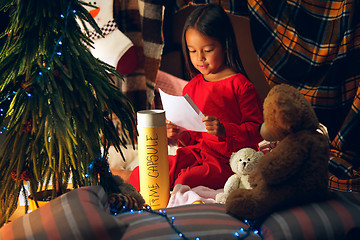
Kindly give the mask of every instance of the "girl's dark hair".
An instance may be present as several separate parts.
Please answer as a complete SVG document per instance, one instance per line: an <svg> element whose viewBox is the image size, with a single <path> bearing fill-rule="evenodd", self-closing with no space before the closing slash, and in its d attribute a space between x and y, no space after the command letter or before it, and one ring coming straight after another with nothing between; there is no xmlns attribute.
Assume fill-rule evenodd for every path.
<svg viewBox="0 0 360 240"><path fill-rule="evenodd" d="M220 5L216 4L207 4L199 6L193 10L186 20L183 30L182 46L183 52L185 58L185 62L188 72L192 78L200 72L192 65L187 47L186 38L186 33L189 28L193 28L203 34L216 40L220 42L226 51L225 58L225 65L231 68L236 72L244 74L246 77L246 74L241 61L236 43L236 40L232 25L228 15Z"/></svg>

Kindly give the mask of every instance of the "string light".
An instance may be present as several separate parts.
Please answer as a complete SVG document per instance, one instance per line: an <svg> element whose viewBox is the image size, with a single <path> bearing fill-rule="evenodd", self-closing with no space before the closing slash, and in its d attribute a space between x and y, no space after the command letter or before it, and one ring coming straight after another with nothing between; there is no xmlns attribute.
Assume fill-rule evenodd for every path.
<svg viewBox="0 0 360 240"><path fill-rule="evenodd" d="M144 212L157 215L162 217L166 219L172 229L176 232L179 237L188 240L189 238L183 233L174 225L175 217L171 215L170 219L165 209L161 209L157 211L152 210L150 206L147 205L145 208L139 210L131 209L127 208L126 206L122 206L122 208L120 212L116 209L110 207L110 212L111 214L116 216L120 213L129 212L132 214L136 212L137 214L141 214ZM253 233L253 234L258 235L261 237L260 232L251 225L253 224L246 220L243 221L249 226L248 229L241 228L236 232L232 235L237 239L245 239ZM195 240L200 240L200 238L196 236Z"/></svg>
<svg viewBox="0 0 360 240"><path fill-rule="evenodd" d="M62 55L61 51L58 50L58 46L63 44L62 40L64 37L66 33L68 22L68 20L70 13L76 13L76 10L71 10L72 0L69 0L67 8L65 15L64 14L60 14L60 18L65 19L64 26L64 30L58 40L57 40L50 58L49 59L47 64L45 64L44 69L38 73L38 75L34 80L34 82L38 81L43 77L45 72L51 70L51 69L50 65L55 55L61 56ZM8 93L0 102L0 104L1 104L6 101L11 101L12 99L11 97L17 92L13 91L12 93ZM27 95L28 97L32 97L32 95L28 92L27 91L30 86L29 87L22 89ZM0 133L1 134L4 132L2 131ZM0 115L1 116L3 116L3 114Z"/></svg>
<svg viewBox="0 0 360 240"><path fill-rule="evenodd" d="M62 45L62 39L63 39L65 35L67 30L68 20L70 12L76 13L76 11L71 9L72 0L70 0L67 7L66 14L60 14L61 19L65 19L64 26L64 30L58 40L57 40L50 58L44 69L40 72L39 73L40 76L42 76L45 71L47 71L51 70L50 64L52 61L55 55L61 56L62 55L61 51L58 51L58 46L61 45Z"/></svg>

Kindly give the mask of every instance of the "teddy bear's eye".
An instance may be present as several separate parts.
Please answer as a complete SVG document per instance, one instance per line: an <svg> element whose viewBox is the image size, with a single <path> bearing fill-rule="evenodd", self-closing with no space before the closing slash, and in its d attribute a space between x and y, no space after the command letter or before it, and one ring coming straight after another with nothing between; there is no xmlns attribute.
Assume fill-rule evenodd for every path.
<svg viewBox="0 0 360 240"><path fill-rule="evenodd" d="M248 157L248 161L251 161L250 157L249 159Z"/></svg>

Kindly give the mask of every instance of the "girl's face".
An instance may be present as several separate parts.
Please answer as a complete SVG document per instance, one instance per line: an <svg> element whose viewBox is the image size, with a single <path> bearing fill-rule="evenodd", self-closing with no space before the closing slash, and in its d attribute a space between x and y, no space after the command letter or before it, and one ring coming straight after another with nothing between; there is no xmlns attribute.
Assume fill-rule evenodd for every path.
<svg viewBox="0 0 360 240"><path fill-rule="evenodd" d="M206 80L211 81L218 80L221 78L224 71L227 67L224 65L225 51L220 42L201 33L193 28L189 28L186 32L185 36L186 40L187 47L189 54L191 62L196 69L202 74Z"/></svg>

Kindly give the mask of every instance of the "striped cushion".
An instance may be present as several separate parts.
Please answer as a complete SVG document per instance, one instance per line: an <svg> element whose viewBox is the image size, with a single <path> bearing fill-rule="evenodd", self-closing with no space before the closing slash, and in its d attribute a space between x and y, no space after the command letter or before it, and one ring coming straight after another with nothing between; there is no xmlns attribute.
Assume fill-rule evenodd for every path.
<svg viewBox="0 0 360 240"><path fill-rule="evenodd" d="M248 229L248 225L236 219L225 213L224 205L216 204L192 204L166 209L166 213L169 218L175 217L174 226L189 239L196 239L197 237L200 239L235 239L237 238L233 235L238 232L241 237L245 234L239 231L240 228ZM180 239L178 233L173 229L171 227L164 217L152 213L144 212L140 214L138 212L128 213L119 214L118 217L121 221L130 224L122 239L124 240L143 239L162 239L166 240L171 239ZM261 239L260 236L251 231L249 236L245 239Z"/></svg>
<svg viewBox="0 0 360 240"><path fill-rule="evenodd" d="M0 231L0 239L67 239L120 239L126 229L127 225L121 222L115 217L109 214L107 207L107 196L102 187L97 186L91 187L83 187L67 193L36 210L17 219L1 228Z"/></svg>
<svg viewBox="0 0 360 240"><path fill-rule="evenodd" d="M271 216L266 219L262 226L261 231L265 239L273 240L271 239L280 240L289 239L293 240L312 239L360 239L360 193L340 192L335 192L330 200L323 202L310 204L293 208L272 214Z"/></svg>
<svg viewBox="0 0 360 240"><path fill-rule="evenodd" d="M186 205L166 209L166 214L169 218L174 217L174 230L165 218L157 214L145 212L122 213L116 216L110 215L108 209L107 196L102 187L97 186L76 189L54 200L42 207L0 228L0 239L126 239L180 239L176 229L190 239L236 239L235 234L244 235L239 229L248 229L248 225L226 214L224 205L216 204L200 204ZM293 240L308 239L357 239L360 234L360 193L335 192L330 200L324 202L309 204L274 213L266 219L261 228L261 234L265 240L275 240L289 239ZM260 239L262 238L251 231L247 239Z"/></svg>

